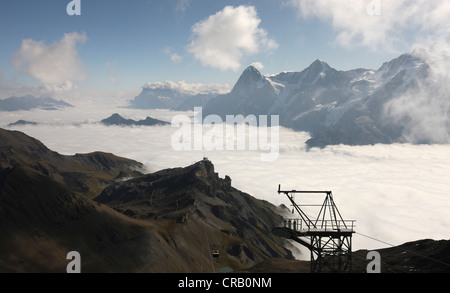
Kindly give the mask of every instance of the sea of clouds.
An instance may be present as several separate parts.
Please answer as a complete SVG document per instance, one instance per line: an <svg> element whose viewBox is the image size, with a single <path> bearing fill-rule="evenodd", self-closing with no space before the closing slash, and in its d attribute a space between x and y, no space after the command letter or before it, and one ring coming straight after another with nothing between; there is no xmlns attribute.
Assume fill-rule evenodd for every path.
<svg viewBox="0 0 450 293"><path fill-rule="evenodd" d="M192 115L193 112L176 112L165 110L138 110L122 108L113 103L108 106L84 104L80 107L57 111L2 112L0 116L0 127L12 130L18 130L38 139L50 149L66 155L102 151L137 160L145 164L149 173L166 168L184 167L208 157L212 162L220 177L230 176L234 187L276 205L284 204L289 207L290 203L286 196L277 193L279 183L284 190L331 190L342 217L349 220L356 220L356 233L353 239L353 249L375 249L422 239L450 239L450 204L448 199L450 187L450 145L419 145L401 144L366 146L332 146L322 149L306 149L305 142L309 137L308 133L295 132L285 128L279 129L279 155L277 159L269 162L261 160L261 151L235 150L213 151L175 151L171 144L171 136L179 129L171 126L135 127L104 126L98 122L116 112L124 117L139 120L149 116L170 122L175 115ZM296 197L297 203L323 203L323 195L302 195ZM31 125L11 127L7 125L20 119L43 123L36 126ZM312 211L307 211L312 218L317 214Z"/></svg>

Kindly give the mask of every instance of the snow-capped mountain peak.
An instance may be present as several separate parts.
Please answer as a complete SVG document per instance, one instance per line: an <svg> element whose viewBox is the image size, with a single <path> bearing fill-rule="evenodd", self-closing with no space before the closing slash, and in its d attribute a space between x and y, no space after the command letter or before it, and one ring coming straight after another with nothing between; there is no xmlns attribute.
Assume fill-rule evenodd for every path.
<svg viewBox="0 0 450 293"><path fill-rule="evenodd" d="M259 83L264 82L265 78L257 68L253 66L249 66L244 70L239 79L234 87L233 91L236 90L250 86L251 86L259 82Z"/></svg>
<svg viewBox="0 0 450 293"><path fill-rule="evenodd" d="M320 59L316 59L309 67L310 69L315 71L326 72L326 71L331 69L331 67L324 61Z"/></svg>
<svg viewBox="0 0 450 293"><path fill-rule="evenodd" d="M360 68L346 71L339 71L331 67L323 60L317 59L301 72L283 72L276 75L265 76L257 69L251 66L244 71L235 86L233 91L214 100L207 104L203 112L205 115L214 114L224 117L228 115L259 115L257 114L279 115L281 125L295 130L311 132L313 139L309 145L323 145L339 143L356 144L387 143L401 139L402 125L389 125L383 115L385 105L404 93L413 91L417 84L415 80L427 77L427 64L421 59L411 54L404 54L393 60L385 63L377 70Z"/></svg>
<svg viewBox="0 0 450 293"><path fill-rule="evenodd" d="M386 62L378 69L378 73L383 79L387 79L395 77L399 73L403 71L403 70L414 71L419 69L426 64L422 59L418 57L411 54L404 54L399 57L388 62Z"/></svg>

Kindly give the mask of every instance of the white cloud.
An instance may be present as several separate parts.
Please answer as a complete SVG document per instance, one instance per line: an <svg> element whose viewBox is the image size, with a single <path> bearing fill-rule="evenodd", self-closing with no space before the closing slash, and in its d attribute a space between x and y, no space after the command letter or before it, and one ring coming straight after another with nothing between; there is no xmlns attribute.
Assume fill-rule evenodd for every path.
<svg viewBox="0 0 450 293"><path fill-rule="evenodd" d="M181 56L175 53L171 54L171 60L175 63L181 63L183 59Z"/></svg>
<svg viewBox="0 0 450 293"><path fill-rule="evenodd" d="M42 86L38 88L40 92L47 94L52 94L52 95L56 94L60 94L71 90L74 89L74 86L72 82L68 80L65 81L57 85L55 84L45 84Z"/></svg>
<svg viewBox="0 0 450 293"><path fill-rule="evenodd" d="M182 93L195 95L200 94L223 94L227 93L231 91L231 86L227 84L212 84L192 83L188 83L184 81L175 82L173 81L166 81L162 82L150 82L144 85L143 88L151 89L155 90L156 89L167 89L174 90L178 91Z"/></svg>
<svg viewBox="0 0 450 293"><path fill-rule="evenodd" d="M117 71L117 62L115 61L111 61L113 62L106 62L106 64L105 65L109 72L108 81L112 84L116 84L119 80L116 73Z"/></svg>
<svg viewBox="0 0 450 293"><path fill-rule="evenodd" d="M416 43L433 40L435 41L444 39L449 42L450 28L447 23L450 16L450 3L446 0L437 0L433 1L421 0L412 1L406 0L389 1L385 0L288 0L289 4L298 8L301 16L305 18L316 18L330 23L337 34L335 42L339 45L345 47L361 46L376 49L395 51L409 50Z"/></svg>
<svg viewBox="0 0 450 293"><path fill-rule="evenodd" d="M65 34L61 40L50 45L46 45L43 41L37 41L30 39L24 39L20 47L15 53L12 58L12 62L17 70L27 74L39 81L46 87L58 88L61 90L66 90L71 88L74 82L82 80L86 78L87 74L78 55L77 44L85 42L87 38L85 33L81 34L75 32L73 33Z"/></svg>
<svg viewBox="0 0 450 293"><path fill-rule="evenodd" d="M241 66L240 61L243 56L257 54L262 51L268 51L276 49L279 45L273 40L268 37L266 31L259 27L261 21L258 17L255 7L251 6L241 6L235 7L227 6L222 10L204 20L195 24L192 28L192 43L186 48L191 54L205 66L209 66L223 70L232 70L237 71Z"/></svg>
<svg viewBox="0 0 450 293"><path fill-rule="evenodd" d="M101 150L144 162L153 172L160 169L187 166L207 156L211 159L220 177L231 176L233 186L256 197L273 203L289 205L287 197L277 194L278 183L286 190L331 190L340 212L345 219L356 220L356 232L397 245L410 241L427 238L436 239L447 239L450 225L448 214L450 207L448 199L450 163L450 145L412 145L404 144L365 146L332 146L322 149L305 150L304 143L308 135L280 128L280 154L277 161L261 163L259 151L201 151L175 152L171 146L171 136L177 129L170 126L156 127L107 127L96 124L64 125L63 121L98 121L116 112L128 118L141 119L150 116L170 122L171 116L179 114L170 111L152 110L115 109L111 106L103 108L96 104L86 109L77 107L66 111L58 111L53 114L59 116L59 125L25 126L14 128L37 138L53 150L66 154L84 153ZM377 249L388 245L354 234L353 249ZM31 121L56 122L45 110L23 113ZM0 124L18 121L20 113L11 113L14 117L0 116ZM308 198L299 195L296 200L299 204Z"/></svg>
<svg viewBox="0 0 450 293"><path fill-rule="evenodd" d="M0 72L0 99L7 98L13 96L21 96L32 95L36 97L45 96L51 96L55 97L61 94L66 94L67 92L76 88L70 81L66 81L60 84L56 85L49 85L49 84L37 86L27 86L23 85L12 79L6 79L2 80L2 75ZM65 97L60 97L63 99Z"/></svg>
<svg viewBox="0 0 450 293"><path fill-rule="evenodd" d="M10 84L6 79L3 71L1 69L0 71L0 99L9 97L12 92L13 92L13 88Z"/></svg>
<svg viewBox="0 0 450 293"><path fill-rule="evenodd" d="M421 143L425 142L440 143L450 143L450 74L448 70L450 67L450 45L442 44L436 44L428 48L417 49L413 51L413 54L425 60L429 66L429 75L425 78L417 81L417 87L411 90L391 101L385 107L385 117L397 124L403 124L405 127L403 134L405 141L413 143Z"/></svg>
<svg viewBox="0 0 450 293"><path fill-rule="evenodd" d="M176 5L175 10L178 12L185 12L189 6L191 1L192 0L178 0L177 4Z"/></svg>
<svg viewBox="0 0 450 293"><path fill-rule="evenodd" d="M250 65L253 66L259 70L260 70L260 71L264 69L264 64L260 62L255 62Z"/></svg>
<svg viewBox="0 0 450 293"><path fill-rule="evenodd" d="M177 54L172 52L172 48L170 47L166 47L163 52L166 54L170 55L171 59L172 62L177 63L181 63L183 61L183 57Z"/></svg>

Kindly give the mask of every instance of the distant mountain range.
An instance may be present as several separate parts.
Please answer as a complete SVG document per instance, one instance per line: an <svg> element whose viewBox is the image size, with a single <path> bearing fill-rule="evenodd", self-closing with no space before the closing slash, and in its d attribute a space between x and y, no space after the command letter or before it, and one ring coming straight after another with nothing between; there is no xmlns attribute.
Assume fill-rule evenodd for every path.
<svg viewBox="0 0 450 293"><path fill-rule="evenodd" d="M310 133L313 137L306 143L311 147L333 144L363 145L368 144L402 142L403 124L390 122L385 115L384 110L386 104L405 92L410 91L417 85L417 80L424 79L427 75L429 67L424 61L410 54L406 54L384 64L377 70L358 69L347 71L337 71L321 60L316 60L306 69L300 72L286 72L271 76L263 76L254 66L246 69L230 93L210 101L203 109L203 115L216 114L223 117L228 114L257 115L279 115L281 125L298 131L305 131Z"/></svg>
<svg viewBox="0 0 450 293"><path fill-rule="evenodd" d="M119 115L119 114L116 113L105 119L101 120L101 123L108 126L114 125L123 126L147 126L162 125L166 125L170 124L170 123L156 119L150 117L146 117L146 119L142 120L136 121L132 119L126 119Z"/></svg>
<svg viewBox="0 0 450 293"><path fill-rule="evenodd" d="M404 54L384 64L377 70L361 69L342 71L335 70L322 60L316 60L307 68L300 72L284 72L274 75L264 75L253 66L246 68L229 94L213 95L201 100L190 99L190 111L195 106L203 107L203 115L220 115L224 121L226 115L279 115L281 126L310 133L312 137L307 143L310 147L338 144L361 145L383 143L408 142L404 135L405 129L410 121L407 117L388 116L386 112L387 106L397 98L408 93L415 93L418 88L430 75L430 67L423 59L411 54ZM131 104L138 108L148 102L147 107L153 107L154 100L164 100L160 93L145 89ZM176 109L170 104L159 103L158 107ZM431 139L423 138L419 143L437 143ZM176 95L165 90L164 97ZM189 97L184 97L184 102L189 101Z"/></svg>
<svg viewBox="0 0 450 293"><path fill-rule="evenodd" d="M146 117L146 119L136 121L136 120L124 118L120 115L116 113L111 115L111 116L100 121L101 124L108 126L114 126L112 125L119 126L161 126L171 124L168 122L156 119L150 117ZM31 125L41 125L45 123L42 123L24 120L19 120L15 122L8 124L8 127L20 126Z"/></svg>
<svg viewBox="0 0 450 293"><path fill-rule="evenodd" d="M192 110L196 106L201 105L205 105L208 101L222 93L228 92L230 86L224 85L185 84L185 82L179 82L165 81L167 82L149 83L143 86L141 93L129 102L129 108L146 109L170 109L180 111Z"/></svg>
<svg viewBox="0 0 450 293"><path fill-rule="evenodd" d="M8 124L9 127L17 126L32 125L38 125L38 123L36 122L29 121L23 120L19 120L13 123Z"/></svg>
<svg viewBox="0 0 450 293"><path fill-rule="evenodd" d="M62 108L73 107L73 105L60 100L56 100L52 98L47 97L43 97L37 98L28 94L27 96L17 97L12 97L5 99L0 100L0 111L10 111L8 112L24 110L26 111L39 108L39 109L50 110L56 110Z"/></svg>
<svg viewBox="0 0 450 293"><path fill-rule="evenodd" d="M130 103L129 107L139 109L170 109L178 111L185 111L192 110L196 106L201 105L205 105L208 101L217 96L218 95L180 93L179 91L170 89L164 91L157 89L152 89L144 88L140 94L133 99Z"/></svg>

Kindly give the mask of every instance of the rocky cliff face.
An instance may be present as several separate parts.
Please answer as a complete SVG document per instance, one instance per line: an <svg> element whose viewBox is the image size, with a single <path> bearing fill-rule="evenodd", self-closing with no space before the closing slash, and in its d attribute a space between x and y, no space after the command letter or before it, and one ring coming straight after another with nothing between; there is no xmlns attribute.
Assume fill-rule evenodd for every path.
<svg viewBox="0 0 450 293"><path fill-rule="evenodd" d="M141 257L151 253L146 244L152 236L146 227L92 201L91 197L98 194L104 187L121 178L142 175L138 170L144 166L135 161L100 152L70 156L64 156L50 150L39 141L20 132L0 129L0 230L3 234L0 238L0 272L51 272L64 273L68 264L67 253L71 251L78 251L82 257L82 272L113 272L134 271L144 264Z"/></svg>
<svg viewBox="0 0 450 293"><path fill-rule="evenodd" d="M71 251L80 252L82 259L82 272L143 272L176 273L210 272L240 270L272 257L292 258L291 252L284 248L284 240L275 238L270 231L282 221L274 206L267 202L261 201L232 187L230 177L221 178L214 171L214 165L208 161L202 161L184 168L169 169L145 175L134 169L142 167L140 163L100 152L73 156L64 156L50 150L38 141L24 134L0 129L0 229L2 233L0 240L0 272L65 272L68 261L65 256ZM124 177L135 177L124 182Z"/></svg>
<svg viewBox="0 0 450 293"><path fill-rule="evenodd" d="M173 229L170 244L179 248L181 254L192 255L197 255L198 259L190 260L194 269L213 250L220 250L220 257L217 261L216 266L238 268L257 263L264 259L273 257L292 258L291 252L283 248L283 240L275 238L270 232L272 227L277 226L283 221L276 211L276 207L267 202L255 199L251 196L236 189L231 186L231 179L227 176L222 180L214 170L214 166L210 161L204 160L184 168L169 169L115 184L105 189L95 200L107 205L124 214L136 219L151 221L155 223L171 223Z"/></svg>

